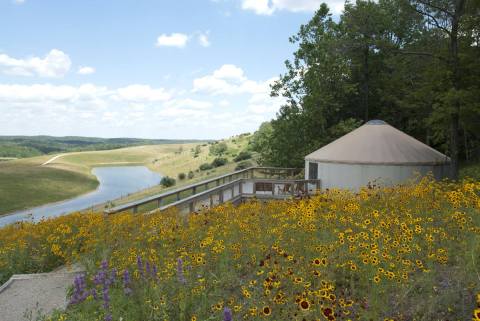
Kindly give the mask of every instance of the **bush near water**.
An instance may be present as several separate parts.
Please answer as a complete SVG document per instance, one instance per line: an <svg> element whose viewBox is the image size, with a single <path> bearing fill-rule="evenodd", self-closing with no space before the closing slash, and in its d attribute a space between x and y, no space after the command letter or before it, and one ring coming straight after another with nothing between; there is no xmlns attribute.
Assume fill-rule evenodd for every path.
<svg viewBox="0 0 480 321"><path fill-rule="evenodd" d="M0 230L0 279L3 283L14 273L47 272L60 265L80 262L88 268L87 276L78 280L71 296L72 303L66 311L54 313L48 320L212 320L221 320L225 311L231 311L235 320L471 320L476 304L476 296L480 290L480 182L466 180L461 183L436 182L426 178L417 184L379 189L365 189L356 194L344 191L332 190L309 199L265 202L253 201L239 206L225 205L184 216L173 210L151 215L133 215L126 213L105 217L102 213L73 214L43 221L37 224L25 222L5 227Z"/></svg>

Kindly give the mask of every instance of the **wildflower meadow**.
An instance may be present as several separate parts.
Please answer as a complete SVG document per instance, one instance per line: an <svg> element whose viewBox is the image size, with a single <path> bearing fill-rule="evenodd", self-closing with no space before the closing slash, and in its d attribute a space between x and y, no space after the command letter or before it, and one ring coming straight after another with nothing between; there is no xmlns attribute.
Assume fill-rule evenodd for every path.
<svg viewBox="0 0 480 321"><path fill-rule="evenodd" d="M0 230L0 282L5 282L11 274L49 271L63 264L79 263L86 267L87 273L78 275L69 292L68 309L45 316L46 320L174 320L184 321L207 320L396 320L480 320L480 182L465 180L461 183L439 182L425 178L416 183L388 188L364 189L357 193L337 190L326 191L307 199L268 202L250 201L238 206L224 205L183 216L173 210L147 215L125 213L108 216L98 213L69 215L34 223L16 223Z"/></svg>

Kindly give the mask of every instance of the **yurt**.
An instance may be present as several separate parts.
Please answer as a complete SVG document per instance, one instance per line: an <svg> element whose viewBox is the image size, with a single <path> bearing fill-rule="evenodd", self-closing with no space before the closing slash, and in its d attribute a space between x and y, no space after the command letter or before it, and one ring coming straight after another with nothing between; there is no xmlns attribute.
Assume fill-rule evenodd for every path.
<svg viewBox="0 0 480 321"><path fill-rule="evenodd" d="M380 120L373 120L345 135L305 157L305 173L306 179L320 179L322 189L338 188L356 190L363 186L384 186L400 184L419 175L427 175L430 171L437 180L451 175L450 159L445 155L399 130Z"/></svg>

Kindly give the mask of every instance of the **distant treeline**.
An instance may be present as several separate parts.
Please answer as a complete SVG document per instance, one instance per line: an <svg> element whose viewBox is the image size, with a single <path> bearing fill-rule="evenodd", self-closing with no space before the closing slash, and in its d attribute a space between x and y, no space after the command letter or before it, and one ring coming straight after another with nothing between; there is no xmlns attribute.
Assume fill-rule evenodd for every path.
<svg viewBox="0 0 480 321"><path fill-rule="evenodd" d="M145 145L168 144L199 142L198 140L179 140L157 139L118 138L111 138L79 137L73 136L63 137L41 136L0 136L0 157L12 157L21 158L37 156L48 154L67 152L84 151L107 150L133 146Z"/></svg>

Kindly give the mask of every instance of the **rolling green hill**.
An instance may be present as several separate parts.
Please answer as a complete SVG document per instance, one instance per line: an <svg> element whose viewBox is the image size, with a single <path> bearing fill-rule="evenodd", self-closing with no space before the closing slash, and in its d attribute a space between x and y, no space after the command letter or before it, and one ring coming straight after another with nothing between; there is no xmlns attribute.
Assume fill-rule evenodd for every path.
<svg viewBox="0 0 480 321"><path fill-rule="evenodd" d="M79 151L108 150L133 146L167 144L172 144L200 142L196 140L178 140L156 139L120 138L103 138L70 136L66 137L40 136L0 136L0 157L7 157L24 158L56 153L74 152Z"/></svg>
<svg viewBox="0 0 480 321"><path fill-rule="evenodd" d="M223 141L227 147L221 156L227 160L227 164L222 166L203 171L199 169L202 164L210 163L218 156L210 153L211 147L218 145L212 142L178 143L171 141L161 144L136 146L109 150L83 151L45 155L20 159L5 160L0 162L0 215L11 212L49 203L68 199L93 190L98 186L98 181L91 173L92 168L102 166L112 166L143 165L154 171L177 179L177 185L190 184L195 181L233 171L238 164L234 159L240 152L246 149L250 139L251 135L240 135ZM147 190L129 196L129 200L140 198L163 191L165 189L159 185ZM183 173L185 177L191 172L192 178L178 179L178 174Z"/></svg>

